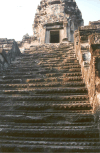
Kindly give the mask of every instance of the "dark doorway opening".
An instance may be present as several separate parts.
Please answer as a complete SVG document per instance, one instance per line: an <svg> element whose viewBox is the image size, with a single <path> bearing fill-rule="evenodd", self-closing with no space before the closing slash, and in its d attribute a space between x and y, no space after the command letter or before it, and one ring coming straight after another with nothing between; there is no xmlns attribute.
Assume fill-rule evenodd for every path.
<svg viewBox="0 0 100 153"><path fill-rule="evenodd" d="M59 31L50 31L50 43L59 43Z"/></svg>

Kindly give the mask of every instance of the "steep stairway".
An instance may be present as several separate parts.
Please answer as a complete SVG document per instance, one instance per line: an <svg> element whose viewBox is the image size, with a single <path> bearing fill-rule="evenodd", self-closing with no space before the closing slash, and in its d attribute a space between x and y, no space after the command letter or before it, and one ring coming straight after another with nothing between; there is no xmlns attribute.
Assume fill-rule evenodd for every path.
<svg viewBox="0 0 100 153"><path fill-rule="evenodd" d="M73 48L73 44L68 45L64 44L56 48L57 47L49 46L45 46L37 50L26 50L24 54L19 57L17 57L15 61L11 63L7 70L0 72L0 152L14 152L53 153L58 153L75 152L79 153L84 152L100 152L99 132L92 113L92 104L90 104L88 96L88 92L81 74L81 68L77 59Z"/></svg>

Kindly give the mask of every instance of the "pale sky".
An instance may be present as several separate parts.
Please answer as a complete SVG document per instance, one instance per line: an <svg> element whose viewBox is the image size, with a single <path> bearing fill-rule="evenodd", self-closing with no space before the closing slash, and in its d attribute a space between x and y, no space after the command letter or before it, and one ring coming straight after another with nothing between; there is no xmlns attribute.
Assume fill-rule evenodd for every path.
<svg viewBox="0 0 100 153"><path fill-rule="evenodd" d="M25 35L27 32L29 35L33 35L32 26L34 20L34 16L36 12L37 7L40 2L40 0L0 0L0 38L3 38L14 39L17 41L21 40L24 34ZM93 21L100 20L100 0L76 0L78 6L82 13L82 16L84 20L84 24L87 25L88 25L89 21Z"/></svg>

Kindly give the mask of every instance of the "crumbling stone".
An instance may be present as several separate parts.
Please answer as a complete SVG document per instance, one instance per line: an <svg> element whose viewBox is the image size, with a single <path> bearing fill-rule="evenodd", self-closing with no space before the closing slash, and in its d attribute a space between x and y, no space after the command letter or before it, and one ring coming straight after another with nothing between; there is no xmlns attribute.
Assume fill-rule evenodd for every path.
<svg viewBox="0 0 100 153"><path fill-rule="evenodd" d="M36 40L40 43L48 43L52 42L52 38L51 34L52 30L53 32L58 31L59 33L58 38L59 36L59 38L58 42L62 42L63 39L67 37L68 41L74 42L73 35L75 30L79 28L78 27L84 25L81 13L77 6L76 2L72 0L73 1L67 0L42 0L40 3L40 4L37 9L37 14L36 12L33 26L33 36L38 39ZM58 39L56 38L54 39L55 35L53 35L53 41L54 41Z"/></svg>
<svg viewBox="0 0 100 153"><path fill-rule="evenodd" d="M53 152L93 152L100 152L100 147L99 143L100 137L100 67L100 33L99 35L100 27L100 21L96 22L90 22L90 26L81 27L76 31L74 36L75 38L74 44L68 41L73 41L73 31L78 28L79 25L83 24L81 13L74 0L42 0L38 7L36 16L34 22L34 37L27 36L23 38L23 41L18 43L21 48L22 44L25 48L25 43L29 43L30 45L29 49L24 49L24 53L17 57L15 61L11 62L7 70L2 72L0 78L0 151L3 152ZM6 67L6 62L9 63L9 60L14 60L16 55L19 55L19 51L15 49L13 40L2 39L0 43L0 66ZM38 43L38 45L31 44L32 39ZM60 31L60 39L58 39L59 34ZM54 37L58 40L56 41L53 37Z"/></svg>
<svg viewBox="0 0 100 153"><path fill-rule="evenodd" d="M0 44L2 47L0 49L0 70L6 69L11 62L13 60L17 57L15 56L19 56L20 55L20 51L16 42L14 41L16 40L4 38L0 38Z"/></svg>
<svg viewBox="0 0 100 153"><path fill-rule="evenodd" d="M75 39L74 42L77 59L79 59L79 60L81 67L82 74L84 78L84 80L88 89L88 93L90 102L93 106L93 113L96 114L96 121L97 121L99 125L98 127L100 131L100 19L99 21L91 22L90 22L89 26L79 27L79 30L77 31L75 31L74 38ZM97 120L98 117L98 122Z"/></svg>

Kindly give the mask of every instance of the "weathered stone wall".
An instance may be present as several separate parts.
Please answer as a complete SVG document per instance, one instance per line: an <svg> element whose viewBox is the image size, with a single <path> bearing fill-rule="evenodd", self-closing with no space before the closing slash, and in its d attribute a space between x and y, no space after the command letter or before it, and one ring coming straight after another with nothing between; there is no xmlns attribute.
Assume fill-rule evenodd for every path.
<svg viewBox="0 0 100 153"><path fill-rule="evenodd" d="M0 70L6 69L11 62L12 61L18 56L20 55L20 51L16 42L14 42L16 41L12 39L8 39L4 38L6 39L0 39Z"/></svg>
<svg viewBox="0 0 100 153"><path fill-rule="evenodd" d="M95 85L95 95L96 103L94 107L95 109L95 106L97 111L100 106L100 33L98 34L96 33L89 36L89 41L91 56L93 61L92 61L94 69L95 75L95 79L94 77L95 81L94 79Z"/></svg>
<svg viewBox="0 0 100 153"><path fill-rule="evenodd" d="M38 45L40 44L35 40L36 39L32 36L28 36L30 37L27 37L23 39L21 40L23 41L17 41L18 46L21 52L23 53L25 50L26 49L30 48L30 46L35 45L33 46Z"/></svg>
<svg viewBox="0 0 100 153"><path fill-rule="evenodd" d="M74 38L74 48L75 46L76 55L80 63L81 67L82 74L85 82L88 89L89 100L93 106L93 113L97 114L96 115L96 120L99 119L99 122L98 122L100 125L100 25L100 21L96 22L95 21L96 25L92 24L88 25L90 26L80 27L78 31L75 31Z"/></svg>
<svg viewBox="0 0 100 153"><path fill-rule="evenodd" d="M76 2L73 0L72 1L68 0L41 0L40 4L37 9L37 13L36 11L33 27L33 35L36 40L40 43L44 43L46 42L45 38L46 34L46 31L49 25L49 31L55 29L60 31L60 33L64 33L63 38L61 34L60 41L61 43L62 39L68 37L68 41L74 42L73 37L74 39L73 35L75 30L79 28L78 27L83 25L84 23L82 17L82 15L80 11L77 6Z"/></svg>

